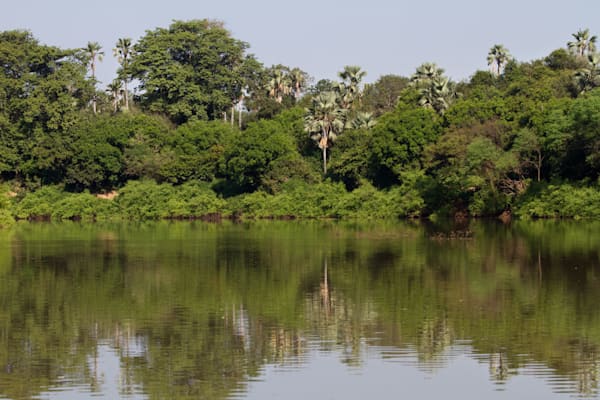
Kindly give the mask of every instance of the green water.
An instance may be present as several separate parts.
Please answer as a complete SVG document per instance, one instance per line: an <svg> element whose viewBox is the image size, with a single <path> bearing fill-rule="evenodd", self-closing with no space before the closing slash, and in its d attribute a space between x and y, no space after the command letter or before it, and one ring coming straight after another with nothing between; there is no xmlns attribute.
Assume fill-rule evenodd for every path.
<svg viewBox="0 0 600 400"><path fill-rule="evenodd" d="M461 226L417 223L361 224L326 222L265 222L247 224L163 223L111 225L67 223L63 224L20 224L11 231L0 231L0 399L86 399L90 398L177 399L272 399L455 398L598 398L600 367L600 223L541 221L512 223L476 222Z"/></svg>

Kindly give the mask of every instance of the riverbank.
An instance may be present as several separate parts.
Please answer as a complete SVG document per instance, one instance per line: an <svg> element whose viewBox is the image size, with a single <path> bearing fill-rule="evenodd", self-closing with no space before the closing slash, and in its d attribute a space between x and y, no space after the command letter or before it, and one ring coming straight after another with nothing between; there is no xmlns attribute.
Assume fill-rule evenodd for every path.
<svg viewBox="0 0 600 400"><path fill-rule="evenodd" d="M316 184L308 184L301 182L289 182L276 194L260 191L229 197L221 196L205 183L187 183L183 185L160 184L149 180L128 182L125 186L109 195L67 192L61 186L46 186L31 192L14 192L4 197L0 206L0 225L6 226L17 220L79 220L88 221L121 220L194 219L217 221L224 219L314 219L319 218L393 220L408 218L452 217L458 214L465 217L496 217L499 215L483 215L468 209L461 210L447 205L433 210L430 202L416 186L403 185L386 190L380 190L367 183L352 191L347 191L341 183L324 182ZM594 186L566 184L533 185L502 213L505 218L507 214L521 218L579 218L600 219L600 190Z"/></svg>

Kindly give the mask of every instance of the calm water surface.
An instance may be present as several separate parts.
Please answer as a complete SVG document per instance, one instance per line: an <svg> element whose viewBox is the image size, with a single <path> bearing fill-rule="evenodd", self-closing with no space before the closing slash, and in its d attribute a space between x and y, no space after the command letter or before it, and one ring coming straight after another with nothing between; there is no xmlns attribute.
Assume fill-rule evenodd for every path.
<svg viewBox="0 0 600 400"><path fill-rule="evenodd" d="M416 223L366 224L323 222L266 222L247 224L161 223L111 225L97 224L21 224L9 231L0 231L0 399L382 399L413 398L507 399L600 398L600 223L539 221L514 223L476 222L461 226Z"/></svg>

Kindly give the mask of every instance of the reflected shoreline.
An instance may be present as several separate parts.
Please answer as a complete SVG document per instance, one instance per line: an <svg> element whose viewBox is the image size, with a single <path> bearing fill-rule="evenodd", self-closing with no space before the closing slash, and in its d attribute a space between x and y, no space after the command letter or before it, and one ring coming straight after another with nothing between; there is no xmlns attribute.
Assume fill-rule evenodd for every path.
<svg viewBox="0 0 600 400"><path fill-rule="evenodd" d="M417 223L368 224L319 222L271 222L246 224L208 224L193 222L112 225L58 224L21 225L1 235L0 254L0 398L31 399L56 390L80 390L83 397L97 395L125 398L227 398L243 394L250 382L264 380L265 367L273 366L307 368L319 352L331 352L342 365L368 376L370 365L378 360L410 366L437 376L461 355L478 362L493 383L504 385L518 376L541 380L558 396L564 391L586 397L597 397L600 359L600 249L600 224L547 221L500 223L473 220L463 227Z"/></svg>

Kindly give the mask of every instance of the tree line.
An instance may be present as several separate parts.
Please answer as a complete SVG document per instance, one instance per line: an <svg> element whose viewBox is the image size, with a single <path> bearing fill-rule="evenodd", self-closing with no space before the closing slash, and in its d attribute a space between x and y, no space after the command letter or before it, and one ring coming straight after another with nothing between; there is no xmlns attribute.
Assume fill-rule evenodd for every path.
<svg viewBox="0 0 600 400"><path fill-rule="evenodd" d="M174 194L181 185L206 188L212 196L235 206L231 213L261 209L260 216L285 214L279 207L285 198L305 199L310 192L339 193L330 201L353 202L365 195L399 205L398 215L495 215L507 210L529 217L575 216L600 217L597 209L600 135L600 56L596 51L597 38L586 29L574 33L570 42L541 59L524 62L516 61L502 44L493 45L487 56L490 71L476 71L467 81L455 82L435 63L425 62L411 76L385 75L370 84L363 83L366 72L357 66L343 66L337 80L314 79L299 68L282 65L265 66L249 51L249 44L237 39L217 20L174 21L169 27L150 30L136 42L129 38L118 38L112 53L120 63L116 78L101 91L95 69L106 53L96 41L74 50L41 44L29 31L0 31L0 178L15 197L4 207L13 208L40 189L53 186L66 195L104 193L129 187L134 182L169 187ZM325 211L327 201L315 199ZM295 207L292 214L306 215Z"/></svg>

